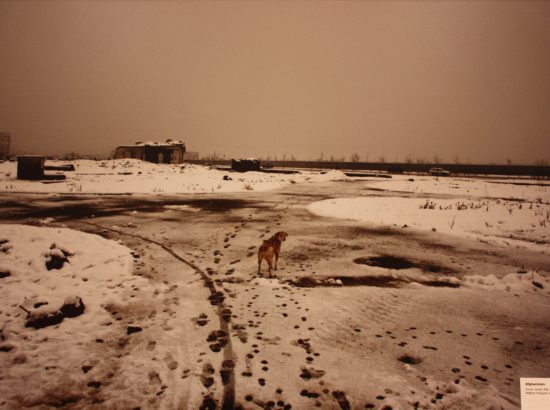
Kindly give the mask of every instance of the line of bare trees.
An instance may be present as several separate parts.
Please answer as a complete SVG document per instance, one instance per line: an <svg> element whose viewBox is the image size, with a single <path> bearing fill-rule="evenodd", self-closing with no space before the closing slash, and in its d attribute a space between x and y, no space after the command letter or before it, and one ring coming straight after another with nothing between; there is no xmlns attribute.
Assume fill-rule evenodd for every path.
<svg viewBox="0 0 550 410"><path fill-rule="evenodd" d="M381 154L374 158L370 158L370 154L368 152L362 156L356 150L348 156L338 156L330 155L328 156L322 151L317 158L308 158L307 161L330 162L349 162L353 163L364 162L371 162L384 163L388 162L385 155ZM402 161L395 157L394 163L400 162L407 164L441 164L444 162L440 156L436 154L431 157L418 156L414 158L411 154L407 154ZM283 153L280 155L267 153L266 155L258 158L263 161L296 161L305 159L298 159L292 154ZM232 159L224 154L214 152L201 157L202 160L215 161L222 161ZM452 163L457 164L471 164L471 161L463 161L459 154L455 154L452 158ZM542 166L548 166L550 163L547 159L538 159L533 161L533 165ZM510 158L505 158L505 165L513 165L513 160Z"/></svg>

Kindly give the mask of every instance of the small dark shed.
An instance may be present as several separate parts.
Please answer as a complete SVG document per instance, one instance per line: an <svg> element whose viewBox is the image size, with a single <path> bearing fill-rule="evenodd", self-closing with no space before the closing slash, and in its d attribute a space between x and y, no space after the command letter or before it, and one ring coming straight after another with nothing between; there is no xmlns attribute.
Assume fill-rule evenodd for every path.
<svg viewBox="0 0 550 410"><path fill-rule="evenodd" d="M38 155L26 155L22 156L17 157L18 162L17 167L17 179L32 180L39 180L44 179L44 169L45 157Z"/></svg>
<svg viewBox="0 0 550 410"><path fill-rule="evenodd" d="M260 166L260 161L256 159L232 159L231 164L232 171L233 170L239 172L256 171L260 171L261 167Z"/></svg>

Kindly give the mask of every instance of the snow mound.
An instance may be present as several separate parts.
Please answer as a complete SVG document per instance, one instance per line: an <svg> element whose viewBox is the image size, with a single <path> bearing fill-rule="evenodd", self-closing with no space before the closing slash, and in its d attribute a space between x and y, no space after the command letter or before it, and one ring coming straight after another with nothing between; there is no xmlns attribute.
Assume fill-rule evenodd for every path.
<svg viewBox="0 0 550 410"><path fill-rule="evenodd" d="M315 215L347 219L384 225L392 225L399 228L412 228L442 232L455 235L488 237L508 245L520 243L538 244L542 250L550 252L550 204L485 199L481 200L393 197L352 197L329 199L310 204L307 209Z"/></svg>
<svg viewBox="0 0 550 410"><path fill-rule="evenodd" d="M510 273L499 279L494 275L490 274L485 276L477 275L468 275L463 278L463 283L470 288L483 289L487 290L488 289L511 291L537 292L550 289L550 280L534 271L528 271L530 272L516 273Z"/></svg>
<svg viewBox="0 0 550 410"><path fill-rule="evenodd" d="M323 173L318 174L314 179L316 182L333 181L341 181L350 180L351 178L347 176L341 171L334 170L330 170L330 171Z"/></svg>
<svg viewBox="0 0 550 410"><path fill-rule="evenodd" d="M115 303L122 304L131 301L133 286L145 290L151 287L145 279L132 275L133 262L130 249L116 242L95 235L62 228L13 225L0 225L0 242L4 245L0 261L0 271L9 271L10 275L0 278L0 299L3 303L0 312L0 342L6 346L0 356L0 366L3 370L0 386L0 395L7 407L12 408L49 404L56 406L51 394L62 394L66 386L58 385L61 375L71 373L82 366L83 358L88 358L90 342L101 341L104 334L114 327L114 317L104 306ZM55 269L48 269L47 262L54 256L65 261ZM52 377L52 371L57 373L57 377Z"/></svg>

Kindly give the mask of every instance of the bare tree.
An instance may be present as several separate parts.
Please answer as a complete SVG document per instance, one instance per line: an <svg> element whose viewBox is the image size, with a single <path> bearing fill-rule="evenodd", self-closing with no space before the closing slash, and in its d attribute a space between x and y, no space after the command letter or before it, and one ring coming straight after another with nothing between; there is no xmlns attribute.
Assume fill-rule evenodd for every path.
<svg viewBox="0 0 550 410"><path fill-rule="evenodd" d="M436 154L437 155L434 155L433 159L433 163L437 165L441 164L441 162L442 162L440 157Z"/></svg>
<svg viewBox="0 0 550 410"><path fill-rule="evenodd" d="M381 163L385 163L386 161L386 160L384 155L380 155L378 161Z"/></svg>
<svg viewBox="0 0 550 410"><path fill-rule="evenodd" d="M211 161L215 161L221 159L221 156L217 153L215 151L212 153L208 154L203 158L206 160Z"/></svg>
<svg viewBox="0 0 550 410"><path fill-rule="evenodd" d="M355 163L359 162L360 158L359 154L357 152L353 152L350 157L350 161L353 163Z"/></svg>
<svg viewBox="0 0 550 410"><path fill-rule="evenodd" d="M458 153L454 156L454 163L458 165L459 163L460 165L460 157Z"/></svg>

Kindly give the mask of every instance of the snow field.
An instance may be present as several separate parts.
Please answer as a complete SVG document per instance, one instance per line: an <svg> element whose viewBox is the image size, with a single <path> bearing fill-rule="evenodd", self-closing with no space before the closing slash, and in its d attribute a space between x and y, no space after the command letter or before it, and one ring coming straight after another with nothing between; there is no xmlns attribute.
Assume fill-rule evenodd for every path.
<svg viewBox="0 0 550 410"><path fill-rule="evenodd" d="M75 167L75 172L65 172L67 180L55 181L25 181L16 179L17 162L4 162L0 164L0 191L7 192L57 193L124 194L128 193L153 194L194 193L219 193L273 190L293 183L318 182L348 179L343 173L338 171L331 171L324 173L304 171L298 174L280 174L257 172L238 173L213 169L204 166L188 164L155 164L133 159L99 161L87 160L65 161L59 163L72 163Z"/></svg>

